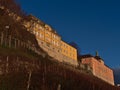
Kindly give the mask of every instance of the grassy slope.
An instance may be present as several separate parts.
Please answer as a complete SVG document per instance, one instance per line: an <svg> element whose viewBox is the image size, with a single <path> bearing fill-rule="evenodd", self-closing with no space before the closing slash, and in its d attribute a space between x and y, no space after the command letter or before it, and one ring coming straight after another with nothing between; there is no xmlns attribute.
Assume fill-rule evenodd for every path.
<svg viewBox="0 0 120 90"><path fill-rule="evenodd" d="M35 55L35 53L29 50L26 50L22 49L24 50L11 48L6 48L0 47L0 55L3 56L8 56L6 55L11 56L21 56L25 57L29 59L33 59L33 60L37 58Z"/></svg>

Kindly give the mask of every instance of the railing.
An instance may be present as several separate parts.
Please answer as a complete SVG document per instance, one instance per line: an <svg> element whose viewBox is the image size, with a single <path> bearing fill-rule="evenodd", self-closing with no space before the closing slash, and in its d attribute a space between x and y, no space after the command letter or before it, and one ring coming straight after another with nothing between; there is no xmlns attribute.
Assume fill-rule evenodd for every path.
<svg viewBox="0 0 120 90"><path fill-rule="evenodd" d="M39 55L43 55L41 56L45 57L45 54L39 50L39 49L35 47L35 44L28 40L27 42L25 41L23 41L10 35L6 35L5 33L1 32L0 35L0 46L11 48L18 49L19 48L23 48L31 50L35 53Z"/></svg>

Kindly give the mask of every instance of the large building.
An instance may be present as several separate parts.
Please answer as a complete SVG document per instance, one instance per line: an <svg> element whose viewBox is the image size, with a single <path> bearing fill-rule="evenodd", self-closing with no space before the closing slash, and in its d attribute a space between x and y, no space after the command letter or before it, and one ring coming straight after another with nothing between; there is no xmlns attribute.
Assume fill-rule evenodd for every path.
<svg viewBox="0 0 120 90"><path fill-rule="evenodd" d="M35 17L30 15L29 18L29 20L24 22L25 27L27 28L29 32L33 33L35 35L38 42L39 46L43 49L52 57L61 62L63 62L77 66L78 65L77 58L77 50L73 47L68 44L62 40L61 36L54 30L48 25L44 23ZM108 67L105 65L103 60L97 55L95 57L90 55L85 55L81 56L81 62L84 66L85 64L89 65L92 71L93 75L94 75L99 78L100 78L105 81L113 85L114 85L113 71Z"/></svg>
<svg viewBox="0 0 120 90"><path fill-rule="evenodd" d="M73 47L68 44L62 40L60 35L48 25L44 23L35 17L31 15L29 16L29 20L24 22L25 27L29 30L27 31L29 31L35 35L38 42L39 46L43 49L52 57L53 57L61 62L63 62L77 66L75 65L79 64L77 62L77 50Z"/></svg>
<svg viewBox="0 0 120 90"><path fill-rule="evenodd" d="M23 24L27 29L28 31L35 35L37 40L40 47L45 51L52 57L57 60L61 62L63 62L77 66L78 65L77 58L77 50L75 48L63 41L60 35L48 25L44 23L35 17L31 15L29 15L26 20L25 19ZM113 85L114 85L114 82L113 73L112 69L111 69L105 65L103 60L97 55L96 56L88 55L85 55L81 56L81 63L84 65L88 65L92 71L93 75ZM8 10L10 9L6 9L7 13L8 13L8 15L12 17L14 20L19 21L22 19L21 17L14 13L10 11ZM0 6L0 9L5 9L3 6Z"/></svg>
<svg viewBox="0 0 120 90"><path fill-rule="evenodd" d="M104 62L98 55L94 56L90 55L85 55L81 56L81 58L82 64L86 64L90 66L92 70L93 75L109 83L110 84L114 85L114 79L113 74L113 70L108 67L104 64Z"/></svg>

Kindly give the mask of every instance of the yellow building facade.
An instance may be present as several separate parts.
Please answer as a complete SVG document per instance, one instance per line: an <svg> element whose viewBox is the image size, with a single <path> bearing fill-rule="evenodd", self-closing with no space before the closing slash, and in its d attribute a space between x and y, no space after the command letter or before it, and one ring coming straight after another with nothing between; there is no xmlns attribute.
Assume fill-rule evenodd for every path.
<svg viewBox="0 0 120 90"><path fill-rule="evenodd" d="M77 60L77 50L65 42L63 41L61 41L61 48L62 52L61 53L66 56L73 59L73 60Z"/></svg>
<svg viewBox="0 0 120 90"><path fill-rule="evenodd" d="M60 35L58 35L56 31L52 29L49 25L45 24L41 24L41 21L33 16L30 16L33 18L29 21L26 21L24 24L25 26L28 30L29 31L35 35L38 42L39 46L43 49L52 57L62 62L65 62L70 64L77 65L77 50L73 47L68 44L62 40Z"/></svg>

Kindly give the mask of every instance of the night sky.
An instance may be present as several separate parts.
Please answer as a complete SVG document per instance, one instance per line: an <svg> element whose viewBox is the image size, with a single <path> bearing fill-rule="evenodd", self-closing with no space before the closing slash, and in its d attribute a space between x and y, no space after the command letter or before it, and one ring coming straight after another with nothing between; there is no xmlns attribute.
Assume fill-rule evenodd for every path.
<svg viewBox="0 0 120 90"><path fill-rule="evenodd" d="M78 44L81 50L81 54L90 54L95 55L95 51L98 51L100 56L102 57L106 65L112 68L119 67L120 65L120 0L25 0L18 0L23 10L28 14L32 14L41 20L48 24L61 35L63 40L69 43L69 42L73 41Z"/></svg>

